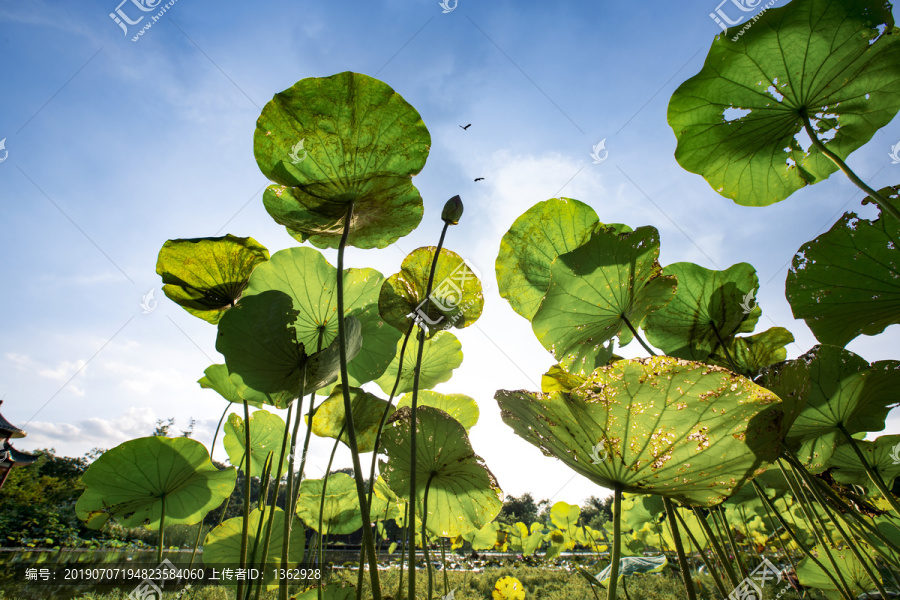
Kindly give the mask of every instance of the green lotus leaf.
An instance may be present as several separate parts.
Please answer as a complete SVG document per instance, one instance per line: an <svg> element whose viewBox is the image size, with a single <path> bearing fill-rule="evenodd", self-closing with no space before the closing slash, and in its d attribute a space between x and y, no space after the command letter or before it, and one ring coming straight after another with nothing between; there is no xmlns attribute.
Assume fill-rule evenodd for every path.
<svg viewBox="0 0 900 600"><path fill-rule="evenodd" d="M866 461L881 477L888 489L892 488L894 479L900 474L900 435L884 435L871 442L867 441L855 441L856 445L865 457ZM843 444L837 448L828 463L828 467L833 467L832 475L836 481L848 484L858 485L866 488L870 495L879 495L877 488L871 480L857 455L849 444Z"/></svg>
<svg viewBox="0 0 900 600"><path fill-rule="evenodd" d="M850 549L845 548L841 550L830 549L831 554L843 579L847 584L854 595L860 594L871 589L873 584L862 565ZM796 574L801 585L806 587L835 592L834 597L840 598L841 596L833 581L827 576L825 572L808 557L804 557L797 565ZM830 570L835 569L820 545L813 550L820 562Z"/></svg>
<svg viewBox="0 0 900 600"><path fill-rule="evenodd" d="M271 477L282 477L288 470L287 451L290 446L290 435L288 435L288 447L282 445L285 427L285 421L280 417L263 409L250 414L250 472L252 476L261 477L268 453L272 452ZM224 427L225 434L223 442L231 464L246 471L246 439L243 419L234 413L230 413ZM277 472L279 460L284 455L281 471Z"/></svg>
<svg viewBox="0 0 900 600"><path fill-rule="evenodd" d="M618 233L614 227L598 227L585 244L575 250L559 256L552 264L550 284L540 307L532 320L533 331L546 349L550 350L564 368L576 374L586 376L595 368L606 365L612 356L612 350L601 345L619 334L623 345L631 341L631 332L626 327L626 318L636 330L647 315L665 306L675 294L676 282L674 277L664 275L657 260L659 252L659 233L654 227L642 227L632 232ZM596 356L596 360L585 360L586 356Z"/></svg>
<svg viewBox="0 0 900 600"><path fill-rule="evenodd" d="M417 410L416 500L418 505L416 514L422 515L422 503L428 486L428 516L426 527L432 534L444 537L453 537L482 527L494 519L502 507L503 494L493 475L480 458L473 451L463 426L443 411L427 406L420 406ZM381 462L380 472L391 489L402 498L409 498L411 469L410 458L411 448L410 439L412 411L407 407L398 410L391 418L383 434L382 443L389 460Z"/></svg>
<svg viewBox="0 0 900 600"><path fill-rule="evenodd" d="M725 346L738 371L743 374L756 374L762 369L768 366L785 360L787 355L786 345L795 341L791 332L781 327L774 327L751 336L738 337L727 340ZM729 368L731 364L723 349L720 347L704 360L708 363Z"/></svg>
<svg viewBox="0 0 900 600"><path fill-rule="evenodd" d="M270 290L279 290L291 297L293 307L298 313L293 325L297 339L311 354L317 347L325 348L338 337L336 280L337 271L320 252L310 248L289 248L275 253L268 262L256 269L250 279L245 296L257 295ZM378 314L378 298L384 277L373 268L345 269L343 276L344 294L344 317L353 316L359 320L362 328L362 348L348 365L349 385L359 386L380 376L389 363L400 335L393 327L388 327Z"/></svg>
<svg viewBox="0 0 900 600"><path fill-rule="evenodd" d="M227 366L223 364L212 364L204 372L204 376L198 382L201 388L214 390L231 403L242 403L244 399L240 396L237 386L230 378ZM262 408L262 402L254 400L247 400L248 404L257 408Z"/></svg>
<svg viewBox="0 0 900 600"><path fill-rule="evenodd" d="M388 402L359 388L350 387L351 407L356 434L358 453L371 452L374 448L375 440L381 419ZM335 439L341 434L340 440L349 447L349 434L345 430L341 436L345 420L344 402L342 388L339 383L328 398L317 408L313 418L312 430L315 435ZM389 409L388 415L394 413L393 409Z"/></svg>
<svg viewBox="0 0 900 600"><path fill-rule="evenodd" d="M231 377L225 364L213 364L204 371L205 376L197 381L202 388L211 389L217 392L229 402L242 403L245 399L249 405L260 409L264 405L269 405L281 409L287 407L294 398L295 392L284 391L276 393L259 392L241 383L240 388Z"/></svg>
<svg viewBox="0 0 900 600"><path fill-rule="evenodd" d="M550 514L551 523L559 529L563 531L567 531L574 530L577 526L581 511L580 507L560 501L556 503L551 507Z"/></svg>
<svg viewBox="0 0 900 600"><path fill-rule="evenodd" d="M738 263L723 271L709 270L688 261L665 266L663 275L676 277L678 285L673 300L654 313L647 316L643 326L649 343L664 351L667 355L690 360L706 361L716 348L721 345L719 340L728 341L741 331L752 331L762 311L756 306L751 306L753 295L759 285L755 269L747 263Z"/></svg>
<svg viewBox="0 0 900 600"><path fill-rule="evenodd" d="M687 505L709 506L721 502L778 457L781 448L782 418L778 396L745 378L719 367L667 357L618 361L597 371L580 387L571 392L546 394L501 390L496 393L503 421L519 435L542 450L545 455L558 457L573 470L605 488L621 487L623 491L667 496Z"/></svg>
<svg viewBox="0 0 900 600"><path fill-rule="evenodd" d="M499 534L501 534L501 523L493 521L478 529L471 530L462 534L463 539L469 542L473 550L491 550L497 545Z"/></svg>
<svg viewBox="0 0 900 600"><path fill-rule="evenodd" d="M623 577L637 573L643 574L660 572L667 566L668 562L666 555L648 556L631 556L621 557L619 563L619 571L618 580L620 583ZM605 587L608 587L611 577L611 571L612 565L609 565L596 575L596 579Z"/></svg>
<svg viewBox="0 0 900 600"><path fill-rule="evenodd" d="M417 402L418 406L430 406L443 411L448 414L461 424L467 432L478 422L479 414L479 408L474 399L463 394L444 394L436 392L423 390L419 392ZM397 408L412 407L412 393L407 393L398 401Z"/></svg>
<svg viewBox="0 0 900 600"><path fill-rule="evenodd" d="M644 495L624 494L622 502L622 522L625 529L640 530L646 522L654 524L658 523L664 514L664 505L663 500L660 496L652 495Z"/></svg>
<svg viewBox="0 0 900 600"><path fill-rule="evenodd" d="M860 334L877 335L890 325L900 323L900 259L897 250L900 245L900 224L890 216L879 215L875 220L859 219L855 213L845 213L829 231L801 247L794 259L786 281L786 295L796 318L803 318L821 343L843 346ZM900 185L882 189L879 193L900 209Z"/></svg>
<svg viewBox="0 0 900 600"><path fill-rule="evenodd" d="M318 247L337 247L348 203L354 204L348 243L359 248L384 248L414 230L423 215L423 201L410 179L424 167L432 140L418 112L384 82L359 73L344 72L329 77L304 79L276 95L261 111L254 137L254 153L260 169L267 178L286 187L270 194L265 204L270 214L296 236L305 237Z"/></svg>
<svg viewBox="0 0 900 600"><path fill-rule="evenodd" d="M344 473L331 473L325 486L324 479L304 479L300 485L300 493L297 505L297 513L308 526L318 532L320 511L320 504L324 486L325 492L325 501L322 513L322 534L329 533L343 535L354 533L362 527L362 519L356 486L353 478Z"/></svg>
<svg viewBox="0 0 900 600"><path fill-rule="evenodd" d="M553 365L548 372L543 375L541 381L542 393L549 393L558 391L562 392L566 392L578 387L584 383L585 378L568 372L559 365Z"/></svg>
<svg viewBox="0 0 900 600"><path fill-rule="evenodd" d="M262 542L257 549L256 532L262 528L261 541L265 538L271 508L266 506L266 510L255 509L250 512L247 546L248 563L252 568L256 568L265 573L262 579L269 591L279 586L274 571L281 566L282 549L284 544L283 533L285 514L279 507L275 508L265 565L261 565L263 550ZM206 565L216 567L240 564L243 517L235 517L225 521L209 532L204 540L202 558ZM291 525L292 533L289 544L288 557L290 563L300 562L303 558L305 542L305 536L300 520L294 517ZM232 587L237 585L237 578L223 581L224 584ZM249 561L249 557L254 557L253 562Z"/></svg>
<svg viewBox="0 0 900 600"><path fill-rule="evenodd" d="M556 257L580 247L588 238L592 228L598 221L598 216L590 206L578 200L560 197L539 202L518 217L502 239L495 266L500 295L508 300L513 309L519 314L529 320L534 316L549 285L551 264Z"/></svg>
<svg viewBox="0 0 900 600"><path fill-rule="evenodd" d="M166 240L159 254L156 269L164 284L163 293L190 313L213 324L217 324L222 315L239 299L255 266L269 259L268 250L250 237L240 238L229 234L222 237Z"/></svg>
<svg viewBox="0 0 900 600"><path fill-rule="evenodd" d="M433 338L424 340L423 360L421 364L419 386L420 390L430 389L451 378L453 370L461 365L463 358L460 341L450 331L439 331ZM417 336L411 336L403 357L402 370L400 374L400 381L396 391L397 395L412 391L418 346ZM395 356L383 375L374 382L386 393L391 395L400 367L399 357L402 340L398 342Z"/></svg>
<svg viewBox="0 0 900 600"><path fill-rule="evenodd" d="M154 436L127 441L105 452L92 463L81 477L86 488L76 503L76 512L89 528L99 529L112 517L118 518L124 527L145 526L150 529L158 529L163 509L165 509L165 524L195 524L201 521L207 513L220 505L233 492L236 476L235 468L219 470L210 462L209 454L202 444L189 438L169 438Z"/></svg>
<svg viewBox="0 0 900 600"><path fill-rule="evenodd" d="M684 169L702 175L716 192L744 206L765 206L784 199L802 187L819 182L838 169L833 162L813 146L801 147L805 135L802 115L808 115L815 133L831 152L843 159L867 142L878 129L889 123L900 108L900 36L895 29L889 3L873 0L795 0L785 7L769 9L734 42L737 27L715 38L701 72L683 83L672 96L668 108L668 121L678 141L675 157ZM750 111L741 117L736 111Z"/></svg>
<svg viewBox="0 0 900 600"><path fill-rule="evenodd" d="M779 395L785 403L785 411L797 414L788 434L788 442L802 442L802 447L796 452L798 457L811 471L823 470L835 449L846 440L838 428L841 424L852 434L862 432L883 430L888 412L900 393L900 361L880 361L870 365L861 357L837 346L818 346L799 358L772 366L763 373L762 385Z"/></svg>
<svg viewBox="0 0 900 600"><path fill-rule="evenodd" d="M442 248L437 261L428 308L422 307L436 247L417 248L403 259L400 272L389 277L382 285L378 302L379 310L385 321L400 331L405 333L414 319L421 321L431 337L440 331L451 327L464 328L475 322L483 311L483 297L481 283L472 268L455 252Z"/></svg>
<svg viewBox="0 0 900 600"><path fill-rule="evenodd" d="M287 393L294 399L298 393L304 365L306 365L306 394L335 381L339 373L339 345L336 337L328 347L307 357L303 342L298 339L294 325L299 313L293 306L290 296L278 290L270 290L243 298L241 303L223 317L220 323L216 347L225 357L230 376L241 395L245 386L259 392L279 395ZM361 348L360 324L356 317L346 317L347 358L351 361Z"/></svg>

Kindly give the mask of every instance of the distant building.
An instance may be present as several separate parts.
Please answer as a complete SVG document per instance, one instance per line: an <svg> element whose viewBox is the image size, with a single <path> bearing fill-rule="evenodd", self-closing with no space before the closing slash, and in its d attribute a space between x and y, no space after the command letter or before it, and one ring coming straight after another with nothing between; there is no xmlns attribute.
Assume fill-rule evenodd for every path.
<svg viewBox="0 0 900 600"><path fill-rule="evenodd" d="M27 435L26 432L13 425L9 422L0 413L0 439L4 440L0 448L0 488L2 488L12 468L15 467L27 466L35 462L40 456L16 450L9 441L12 438L23 438ZM4 402L0 399L0 406Z"/></svg>

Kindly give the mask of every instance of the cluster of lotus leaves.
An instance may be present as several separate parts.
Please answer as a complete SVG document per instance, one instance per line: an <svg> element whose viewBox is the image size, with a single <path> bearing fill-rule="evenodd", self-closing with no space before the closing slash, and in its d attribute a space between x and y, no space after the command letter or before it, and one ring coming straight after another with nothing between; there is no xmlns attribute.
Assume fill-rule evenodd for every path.
<svg viewBox="0 0 900 600"><path fill-rule="evenodd" d="M502 390L495 395L504 421L519 435L542 450L545 455L558 457L573 470L601 486L636 493L649 493L672 498L686 505L709 506L722 502L777 458L787 424L777 395L745 378L723 368L670 357L655 357L646 359L620 360L596 370L582 385L567 392L540 393Z"/></svg>

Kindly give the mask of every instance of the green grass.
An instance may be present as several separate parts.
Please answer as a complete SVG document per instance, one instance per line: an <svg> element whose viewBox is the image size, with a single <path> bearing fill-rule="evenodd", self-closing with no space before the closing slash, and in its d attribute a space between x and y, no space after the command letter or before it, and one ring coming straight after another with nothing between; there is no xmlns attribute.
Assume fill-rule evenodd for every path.
<svg viewBox="0 0 900 600"><path fill-rule="evenodd" d="M516 565L486 569L480 573L448 571L450 589L456 589L454 600L491 600L495 582L502 576L514 576L524 584L527 600L592 600L594 596L586 581L575 572ZM686 595L680 580L671 572L632 576L626 582L628 596L633 600L685 600ZM194 588L179 596L177 592L164 592L163 600L235 600L234 591L217 585L203 588ZM401 600L397 595L399 570L380 571L384 599ZM710 577L701 577L699 581L698 599L712 600L720 598ZM83 594L74 597L95 600L127 600L130 589L102 594ZM349 570L337 570L332 577L332 581L349 581L355 585L358 572ZM440 598L444 593L442 572L434 571L434 599ZM426 600L427 574L420 570L417 580L420 591L417 600ZM765 590L764 600L772 600L780 588L770 584ZM778 600L797 600L798 596L792 589L780 596ZM24 596L10 595L0 591L0 600L26 600ZM260 597L264 600L277 600L277 592L264 592ZM606 600L606 589L596 591L600 600ZM621 585L618 595L618 600L627 600ZM372 598L365 584L363 598Z"/></svg>

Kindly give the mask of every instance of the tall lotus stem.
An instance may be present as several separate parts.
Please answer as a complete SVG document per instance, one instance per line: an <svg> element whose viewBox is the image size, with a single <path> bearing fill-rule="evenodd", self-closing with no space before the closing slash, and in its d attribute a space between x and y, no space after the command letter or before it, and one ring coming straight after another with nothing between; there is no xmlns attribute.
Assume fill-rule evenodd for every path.
<svg viewBox="0 0 900 600"><path fill-rule="evenodd" d="M240 568L246 568L247 551L249 528L251 485L251 447L249 413L249 406L246 400L243 401L244 415L245 449L246 468L245 471L245 494L243 506L243 517L239 563ZM239 579L236 598L243 599L244 581Z"/></svg>
<svg viewBox="0 0 900 600"><path fill-rule="evenodd" d="M291 528L295 507L293 501L294 473L296 438L302 413L302 402L305 390L305 383L307 367L305 360L300 375L300 385L297 400L297 412L293 428L289 453L288 472L285 494L285 517L283 528L281 563L281 568L288 568L288 552L291 534ZM288 581L282 578L279 582L279 600L287 600ZM302 479L302 469L310 437L308 430L304 450L304 454L301 460L301 469L300 478ZM285 425L286 431L290 421L290 410ZM313 399L311 394L310 403L311 412ZM296 486L299 490L299 481Z"/></svg>
<svg viewBox="0 0 900 600"><path fill-rule="evenodd" d="M373 600L381 600L381 594L378 571L377 559L371 527L371 517L364 484L350 397L346 344L346 329L344 315L344 253L350 230L354 205L350 201L344 219L344 229L338 249L337 282L336 286L340 368L345 417L356 483L363 523L363 542L368 553ZM357 600L361 598L362 590L360 587L357 591Z"/></svg>
<svg viewBox="0 0 900 600"><path fill-rule="evenodd" d="M619 574L621 550L621 511L622 489L621 485L616 484L614 488L613 515L613 543L611 557L611 565L610 578L607 595L607 600L615 600Z"/></svg>
<svg viewBox="0 0 900 600"><path fill-rule="evenodd" d="M411 443L410 460L411 467L410 484L410 515L409 522L414 524L415 518L416 478L417 456L417 442L416 438L418 397L420 373L423 356L425 336L425 329L420 325L417 337L418 345L411 405L411 418L410 439ZM450 219L445 219L438 245L437 245L432 263L426 288L422 311L426 312L429 306L435 271L448 227L455 223ZM410 600L415 600L415 526L409 528L409 536L410 558L408 593ZM458 196L454 199L459 200Z"/></svg>
<svg viewBox="0 0 900 600"><path fill-rule="evenodd" d="M218 423L210 448L210 460L212 463L212 457L214 450L217 437L225 417L229 409L233 402L229 402L222 414ZM201 520L198 527L197 535L191 555L190 563L188 568L191 568L199 545L203 528L203 521Z"/></svg>
<svg viewBox="0 0 900 600"><path fill-rule="evenodd" d="M689 566L684 551L678 526L675 515L676 510L670 499L663 497L664 504L672 534L687 595L689 600L696 600L696 592L695 592Z"/></svg>

